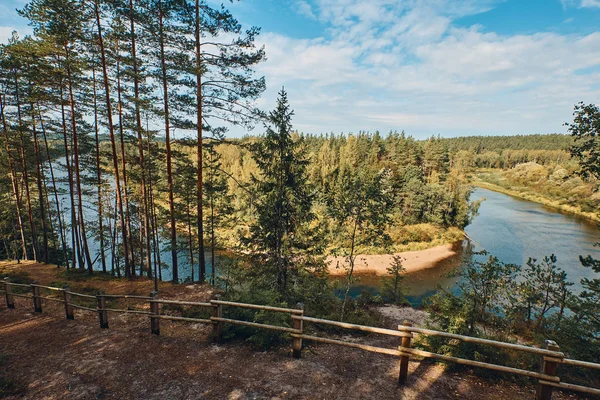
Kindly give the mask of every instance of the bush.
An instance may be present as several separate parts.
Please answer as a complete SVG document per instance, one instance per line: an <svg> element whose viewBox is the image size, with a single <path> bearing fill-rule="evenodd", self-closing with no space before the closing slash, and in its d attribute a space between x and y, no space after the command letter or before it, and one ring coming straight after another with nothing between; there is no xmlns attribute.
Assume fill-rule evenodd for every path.
<svg viewBox="0 0 600 400"><path fill-rule="evenodd" d="M231 324L224 324L223 337L226 339L241 338L253 345L257 349L264 350L279 346L285 343L289 342L290 337L287 333ZM225 306L223 312L223 317L233 319L257 323L287 327L292 327L292 321L289 314L271 311L257 310L238 307ZM256 289L243 292L238 292L227 299L231 301L254 304L266 305L285 308L290 308L288 304L279 300L279 294L274 290L260 290Z"/></svg>

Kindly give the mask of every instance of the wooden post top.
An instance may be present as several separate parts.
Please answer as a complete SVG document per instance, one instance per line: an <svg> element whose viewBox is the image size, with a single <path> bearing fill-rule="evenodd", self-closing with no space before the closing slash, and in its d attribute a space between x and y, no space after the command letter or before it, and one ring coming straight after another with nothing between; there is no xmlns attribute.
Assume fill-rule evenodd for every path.
<svg viewBox="0 0 600 400"><path fill-rule="evenodd" d="M551 340L545 340L544 344L544 348L553 351L560 351L560 347L559 346L555 341Z"/></svg>

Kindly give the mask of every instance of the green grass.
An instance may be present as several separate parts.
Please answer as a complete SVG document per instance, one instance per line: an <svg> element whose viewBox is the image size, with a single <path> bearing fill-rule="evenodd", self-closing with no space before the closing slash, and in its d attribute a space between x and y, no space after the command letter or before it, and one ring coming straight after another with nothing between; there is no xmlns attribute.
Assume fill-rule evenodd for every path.
<svg viewBox="0 0 600 400"><path fill-rule="evenodd" d="M34 282L34 279L31 278L27 272L23 271L13 271L15 270L8 272L4 272L1 274L3 277L7 277L10 279L11 283L26 284L30 284Z"/></svg>
<svg viewBox="0 0 600 400"><path fill-rule="evenodd" d="M58 273L58 276L63 278L66 280L74 282L93 281L107 281L115 278L109 273L94 271L94 275L90 275L87 270L71 268L72 269L66 270L66 269Z"/></svg>

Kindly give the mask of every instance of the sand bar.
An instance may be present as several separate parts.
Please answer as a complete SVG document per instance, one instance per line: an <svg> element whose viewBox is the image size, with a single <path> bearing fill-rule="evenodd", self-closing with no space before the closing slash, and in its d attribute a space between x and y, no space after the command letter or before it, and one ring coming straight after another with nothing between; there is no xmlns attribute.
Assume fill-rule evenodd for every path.
<svg viewBox="0 0 600 400"><path fill-rule="evenodd" d="M456 254L452 244L446 244L423 250L410 251L391 254L373 255L358 255L355 264L354 273L359 274L372 274L382 276L387 274L386 269L390 267L394 255L399 255L404 258L403 265L407 273L415 272L421 270L433 267L439 262L451 257ZM346 263L345 257L338 256L338 257L329 256L326 260L329 270L330 275L344 275Z"/></svg>

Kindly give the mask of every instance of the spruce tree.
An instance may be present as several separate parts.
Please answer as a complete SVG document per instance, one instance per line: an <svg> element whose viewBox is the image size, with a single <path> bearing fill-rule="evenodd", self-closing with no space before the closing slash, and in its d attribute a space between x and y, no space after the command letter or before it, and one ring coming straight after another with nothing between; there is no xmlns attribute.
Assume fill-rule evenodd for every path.
<svg viewBox="0 0 600 400"><path fill-rule="evenodd" d="M250 229L250 235L246 242L250 245L253 264L261 267L261 275L266 279L274 279L270 284L282 294L286 294L290 277L295 276L304 265L303 251L307 239L303 234L307 225L314 217L311 208L314 197L308 184L306 168L308 163L302 147L302 141L292 139L291 117L293 113L289 105L286 92L283 88L279 93L276 109L268 115L269 124L264 138L252 146L252 156L258 167L259 174L252 177L256 201L256 219Z"/></svg>

